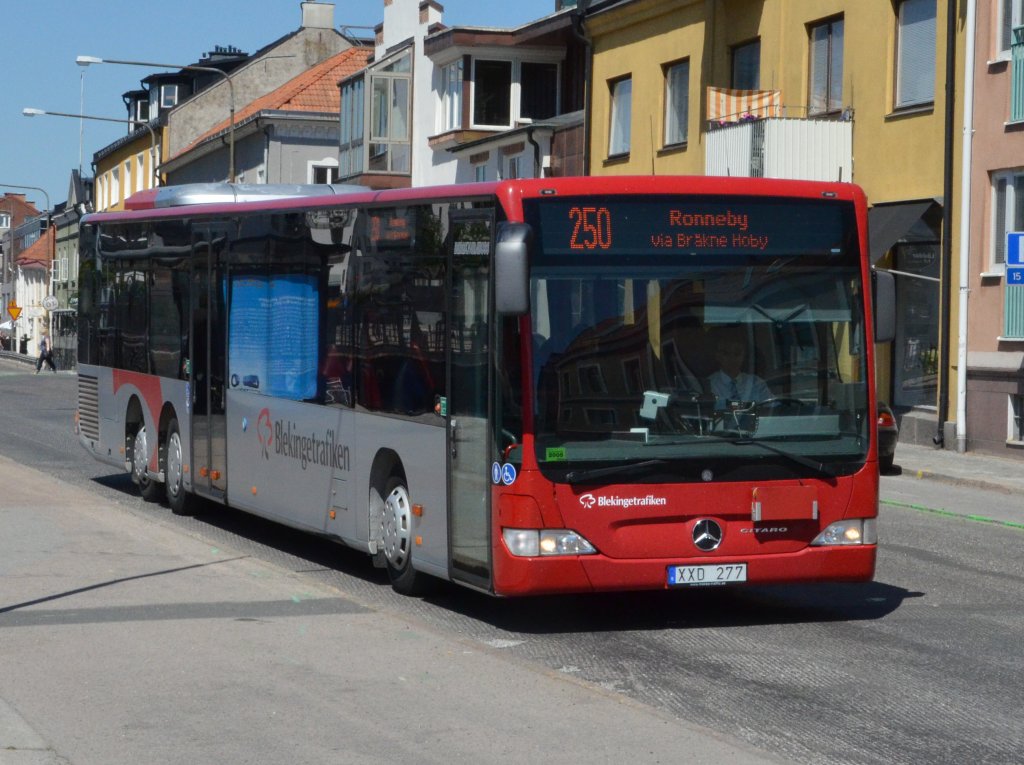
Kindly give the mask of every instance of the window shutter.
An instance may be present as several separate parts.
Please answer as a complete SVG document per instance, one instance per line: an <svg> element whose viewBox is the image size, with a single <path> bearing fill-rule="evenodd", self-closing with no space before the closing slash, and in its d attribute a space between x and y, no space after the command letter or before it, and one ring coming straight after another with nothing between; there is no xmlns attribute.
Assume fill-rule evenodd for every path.
<svg viewBox="0 0 1024 765"><path fill-rule="evenodd" d="M1012 188L1008 178L1000 178L997 183L996 238L996 264L1006 264L1006 232L1024 230L1024 174L1012 175ZM1003 336L1009 338L1024 338L1024 286L1011 284L1007 278L1004 283L1004 319Z"/></svg>
<svg viewBox="0 0 1024 765"><path fill-rule="evenodd" d="M935 60L936 54L936 0L905 0L900 6L900 32L898 56L897 108L934 101Z"/></svg>
<svg viewBox="0 0 1024 765"><path fill-rule="evenodd" d="M831 42L829 51L830 57L829 80L829 102L827 108L831 110L838 110L842 108L843 51L844 31L844 21L840 19L831 24Z"/></svg>
<svg viewBox="0 0 1024 765"><path fill-rule="evenodd" d="M822 112L827 109L828 74L828 25L824 24L815 27L812 31L810 58L811 63L809 107L812 114Z"/></svg>
<svg viewBox="0 0 1024 765"><path fill-rule="evenodd" d="M1024 286L1018 285L1012 285L1007 281L1004 288L1005 293L1004 302L1004 323L1003 336L1007 338L1024 338Z"/></svg>

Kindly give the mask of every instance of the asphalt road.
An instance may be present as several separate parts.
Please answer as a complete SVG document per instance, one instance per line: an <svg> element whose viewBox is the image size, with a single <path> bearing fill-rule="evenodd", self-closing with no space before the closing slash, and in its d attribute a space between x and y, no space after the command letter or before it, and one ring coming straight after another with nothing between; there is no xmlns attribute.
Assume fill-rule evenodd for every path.
<svg viewBox="0 0 1024 765"><path fill-rule="evenodd" d="M1024 644L1024 561L1021 528L932 511L945 510L984 518L988 509L1008 502L1007 496L891 476L883 478L882 549L875 583L865 585L739 589L498 601L450 586L423 601L396 596L365 556L232 511L216 511L194 519L174 517L166 508L141 503L126 478L89 459L70 433L76 382L71 375L30 375L31 370L0 361L0 455L95 490L102 499L179 535L287 570L311 587L340 592L361 608L409 619L441 635L480 646L519 665L595 687L689 725L704 726L781 760L805 763L1019 763L1024 761L1024 683L1020 683L1020 646ZM555 751L587 745L558 742Z"/></svg>

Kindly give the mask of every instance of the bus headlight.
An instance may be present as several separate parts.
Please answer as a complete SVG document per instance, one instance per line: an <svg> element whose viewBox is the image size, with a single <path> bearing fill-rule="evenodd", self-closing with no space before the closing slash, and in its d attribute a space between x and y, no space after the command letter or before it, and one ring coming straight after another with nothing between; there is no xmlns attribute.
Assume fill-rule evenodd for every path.
<svg viewBox="0 0 1024 765"><path fill-rule="evenodd" d="M870 518L868 519L851 519L839 521L831 524L818 534L812 542L811 546L869 545L877 545L877 532L876 519Z"/></svg>
<svg viewBox="0 0 1024 765"><path fill-rule="evenodd" d="M587 555L597 553L596 549L584 538L575 531L564 529L520 529L504 528L502 532L504 541L511 554L518 557L527 557L569 555Z"/></svg>

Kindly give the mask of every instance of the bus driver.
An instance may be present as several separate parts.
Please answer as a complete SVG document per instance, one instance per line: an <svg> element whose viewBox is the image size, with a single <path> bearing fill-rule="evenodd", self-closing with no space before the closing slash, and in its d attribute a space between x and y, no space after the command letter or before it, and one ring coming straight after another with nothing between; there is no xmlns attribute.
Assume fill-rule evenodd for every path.
<svg viewBox="0 0 1024 765"><path fill-rule="evenodd" d="M746 335L740 326L722 327L715 335L715 358L720 368L707 378L707 389L715 398L715 409L726 409L728 401L759 402L773 398L772 393L763 379L754 374L743 371L747 353Z"/></svg>

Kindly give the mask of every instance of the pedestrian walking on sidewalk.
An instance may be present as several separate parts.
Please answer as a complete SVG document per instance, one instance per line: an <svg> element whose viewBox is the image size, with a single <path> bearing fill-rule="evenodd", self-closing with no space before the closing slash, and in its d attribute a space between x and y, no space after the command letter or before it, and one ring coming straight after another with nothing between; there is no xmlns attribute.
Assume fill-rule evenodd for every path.
<svg viewBox="0 0 1024 765"><path fill-rule="evenodd" d="M44 332L39 342L39 355L36 364L36 375L40 372L45 362L48 365L51 371L56 372L56 368L52 356L52 348L50 338Z"/></svg>

